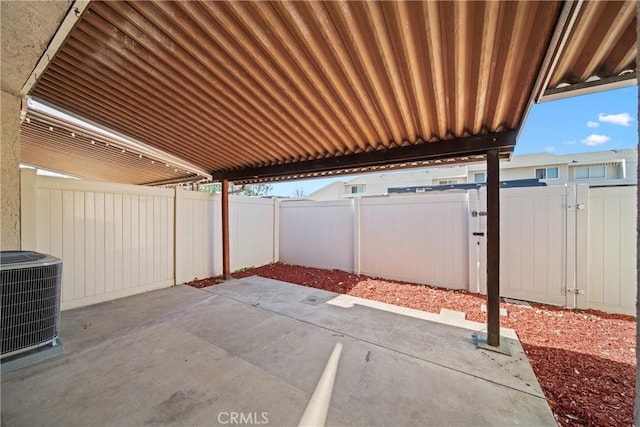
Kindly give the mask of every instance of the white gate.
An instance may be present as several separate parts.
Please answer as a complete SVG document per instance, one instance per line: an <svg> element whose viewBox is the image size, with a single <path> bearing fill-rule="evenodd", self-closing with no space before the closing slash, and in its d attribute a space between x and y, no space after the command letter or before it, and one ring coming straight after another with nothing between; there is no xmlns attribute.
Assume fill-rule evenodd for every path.
<svg viewBox="0 0 640 427"><path fill-rule="evenodd" d="M586 292L578 285L586 280L586 265L578 265L586 262L586 253L588 234L577 232L585 229L588 220L586 208L589 188L585 185L559 186L501 189L500 227L500 276L501 296L558 305L587 308ZM470 290L486 293L486 188L470 192L470 243L469 248Z"/></svg>
<svg viewBox="0 0 640 427"><path fill-rule="evenodd" d="M606 311L635 315L636 289L636 264L638 260L636 252L636 206L637 200L636 193L637 187L614 187L592 188L589 193L589 212L588 231L589 235L588 256L588 276L587 291L589 307Z"/></svg>

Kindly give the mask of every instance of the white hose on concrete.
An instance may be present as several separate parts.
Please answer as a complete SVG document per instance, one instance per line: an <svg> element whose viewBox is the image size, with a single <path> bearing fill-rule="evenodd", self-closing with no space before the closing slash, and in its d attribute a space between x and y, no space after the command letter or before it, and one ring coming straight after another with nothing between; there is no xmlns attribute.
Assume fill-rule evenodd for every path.
<svg viewBox="0 0 640 427"><path fill-rule="evenodd" d="M319 427L325 425L333 389L339 361L342 349L342 344L338 342L336 344L311 398L299 423L299 427Z"/></svg>

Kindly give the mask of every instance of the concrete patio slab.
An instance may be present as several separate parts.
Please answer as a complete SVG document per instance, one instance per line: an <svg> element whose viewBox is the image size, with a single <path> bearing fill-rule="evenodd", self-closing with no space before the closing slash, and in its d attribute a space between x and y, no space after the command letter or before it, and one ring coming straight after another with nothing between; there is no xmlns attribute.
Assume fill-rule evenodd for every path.
<svg viewBox="0 0 640 427"><path fill-rule="evenodd" d="M555 425L555 421L517 339L511 342L514 358L475 349L469 330L361 305L345 308L325 303L337 294L255 277L229 282L202 290L181 286L70 311L62 314L62 332L66 353L58 358L2 376L2 426L230 425L297 425L337 341L343 344L326 425Z"/></svg>

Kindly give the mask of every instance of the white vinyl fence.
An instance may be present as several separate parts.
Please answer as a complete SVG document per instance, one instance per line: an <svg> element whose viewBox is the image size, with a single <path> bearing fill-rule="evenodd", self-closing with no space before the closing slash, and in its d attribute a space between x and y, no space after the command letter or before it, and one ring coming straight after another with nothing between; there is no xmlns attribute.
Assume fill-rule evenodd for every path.
<svg viewBox="0 0 640 427"><path fill-rule="evenodd" d="M358 244L360 248L360 273L380 277L457 289L468 289L468 237L466 231L468 227L468 194L442 194L408 197L354 199L354 203L360 205L360 214L356 224L360 229L360 238Z"/></svg>
<svg viewBox="0 0 640 427"><path fill-rule="evenodd" d="M222 247L221 196L208 193L177 190L176 195L176 284L204 278L222 275ZM278 260L278 242L274 237L277 233L278 203L276 199L265 199L230 195L229 199L230 257L230 265L231 271L268 264Z"/></svg>
<svg viewBox="0 0 640 427"><path fill-rule="evenodd" d="M354 261L354 218L352 201L348 200L326 202L302 201L283 201L280 205L280 260L286 263L321 268L353 271Z"/></svg>
<svg viewBox="0 0 640 427"><path fill-rule="evenodd" d="M22 170L22 249L50 254L63 259L62 288L62 310L92 304L222 274L221 200L219 195L170 189L94 182L39 176L32 170ZM276 238L278 212L276 200L231 196L229 205L231 264L232 271L277 261L278 245Z"/></svg>
<svg viewBox="0 0 640 427"><path fill-rule="evenodd" d="M325 202L266 199L230 196L230 259L232 272L281 260L287 263L346 271L399 280L486 293L486 190L476 190L355 199ZM222 274L221 196L173 189L100 183L39 176L32 170L22 170L22 248L50 254L63 259L62 309L69 309ZM501 295L507 297L581 308L592 308L627 314L635 314L636 285L635 276L637 258L635 242L636 186L591 188L585 185L501 189Z"/></svg>
<svg viewBox="0 0 640 427"><path fill-rule="evenodd" d="M486 192L485 188L478 190L366 198L326 202L282 201L280 212L280 260L288 263L348 271L393 279L486 293ZM635 268L637 260L635 243L636 187L616 187L590 188L584 185L501 189L501 296L580 308L592 308L627 314L635 314Z"/></svg>
<svg viewBox="0 0 640 427"><path fill-rule="evenodd" d="M53 255L63 260L62 283L62 310L82 306L174 285L174 191L170 189L108 184L39 176L30 171L23 171L22 211L22 248Z"/></svg>
<svg viewBox="0 0 640 427"><path fill-rule="evenodd" d="M176 236L180 236L176 241L176 283L183 283L198 279L219 276L222 272L220 201L220 197L209 193L189 191L176 191Z"/></svg>
<svg viewBox="0 0 640 427"><path fill-rule="evenodd" d="M255 267L278 261L277 238L277 220L278 204L276 199L266 199L231 195L229 199L229 220L230 268L232 272L246 268ZM221 247L222 243L220 238L218 247ZM217 209L216 213L220 214L220 209Z"/></svg>
<svg viewBox="0 0 640 427"><path fill-rule="evenodd" d="M588 283L584 284L588 291L588 307L611 312L618 312L635 315L636 287L636 264L637 260L636 247L636 187L616 187L614 188L591 188L589 196L588 207L589 211L588 226L589 237L588 254Z"/></svg>
<svg viewBox="0 0 640 427"><path fill-rule="evenodd" d="M399 280L462 289L468 289L467 227L468 220L467 193L453 194L421 195L407 197L354 199L334 201L282 201L280 212L280 260L286 263L331 269L336 269Z"/></svg>

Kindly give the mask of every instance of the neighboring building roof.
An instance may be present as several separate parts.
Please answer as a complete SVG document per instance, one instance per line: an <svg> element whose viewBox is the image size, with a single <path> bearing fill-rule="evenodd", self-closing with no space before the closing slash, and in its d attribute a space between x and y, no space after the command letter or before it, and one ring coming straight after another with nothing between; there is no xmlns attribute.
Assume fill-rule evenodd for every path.
<svg viewBox="0 0 640 427"><path fill-rule="evenodd" d="M545 152L517 155L513 155L510 161L501 163L501 168L505 169L537 166L541 166L581 164L608 163L620 162L621 160L632 161L636 161L638 157L636 149L621 149L619 150L609 150L592 152L574 153L561 155ZM468 171L475 171L487 169L484 163L468 165Z"/></svg>
<svg viewBox="0 0 640 427"><path fill-rule="evenodd" d="M509 162L504 162L500 164L501 169L508 169L562 165L572 166L628 162L638 162L637 149L621 149L619 150L607 150L594 152L576 153L561 155L546 152L518 155L514 155ZM385 184L390 188L408 187L415 187L418 183L426 180L451 179L467 177L469 173L486 171L486 163L479 163L462 166L455 166L444 168L431 168L416 170L361 175L345 182L339 181L342 186ZM326 186L309 195L312 197L325 193ZM328 184L335 187L337 183Z"/></svg>
<svg viewBox="0 0 640 427"><path fill-rule="evenodd" d="M390 183L388 184L404 182L424 180L426 178L430 179L463 177L467 177L467 169L463 166L455 166L447 168L432 168L408 171L400 171L388 173L369 174L356 177L350 180L346 181L346 185L371 184L379 182Z"/></svg>
<svg viewBox="0 0 640 427"><path fill-rule="evenodd" d="M439 191L462 190L477 189L481 187L486 187L486 183L464 183L462 184L435 185L404 187L393 187L388 189L388 193L402 194L413 193L435 192ZM513 188L534 187L547 186L547 184L538 179L523 179L519 180L501 181L500 188Z"/></svg>

